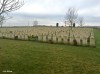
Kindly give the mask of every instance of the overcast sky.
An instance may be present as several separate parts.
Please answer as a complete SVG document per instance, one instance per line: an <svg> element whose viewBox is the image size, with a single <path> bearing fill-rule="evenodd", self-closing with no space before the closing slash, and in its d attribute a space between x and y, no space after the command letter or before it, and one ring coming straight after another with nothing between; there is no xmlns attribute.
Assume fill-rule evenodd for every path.
<svg viewBox="0 0 100 74"><path fill-rule="evenodd" d="M39 22L39 25L53 25L57 22L59 22L61 26L62 25L64 24L64 17L68 8L73 7L79 10L78 11L79 16L80 16L84 17L85 21L85 25L96 25L100 26L100 0L24 0L25 2L24 6L18 10L11 13L8 15L12 18L8 20L5 23L5 25L10 26L18 26L16 25L20 26L18 25L24 26L25 24L25 26L29 25L33 25L33 21L36 20Z"/></svg>

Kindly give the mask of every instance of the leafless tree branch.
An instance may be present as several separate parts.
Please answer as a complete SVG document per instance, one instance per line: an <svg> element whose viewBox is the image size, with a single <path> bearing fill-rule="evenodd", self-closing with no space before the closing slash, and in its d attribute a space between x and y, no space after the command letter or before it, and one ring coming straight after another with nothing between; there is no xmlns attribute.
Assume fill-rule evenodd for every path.
<svg viewBox="0 0 100 74"><path fill-rule="evenodd" d="M1 28L4 21L5 20L6 20L4 16L5 14L8 15L8 13L19 9L20 8L24 5L24 1L22 0L0 0L0 22Z"/></svg>
<svg viewBox="0 0 100 74"><path fill-rule="evenodd" d="M5 13L6 13L17 10L23 6L24 2L23 0L0 0L0 15L4 14Z"/></svg>
<svg viewBox="0 0 100 74"><path fill-rule="evenodd" d="M73 25L73 23L75 23L77 19L78 15L77 10L74 8L69 8L66 13L66 17L65 18L68 24L68 25L72 27Z"/></svg>
<svg viewBox="0 0 100 74"><path fill-rule="evenodd" d="M79 17L78 21L80 26L82 27L84 24L84 18L83 17Z"/></svg>

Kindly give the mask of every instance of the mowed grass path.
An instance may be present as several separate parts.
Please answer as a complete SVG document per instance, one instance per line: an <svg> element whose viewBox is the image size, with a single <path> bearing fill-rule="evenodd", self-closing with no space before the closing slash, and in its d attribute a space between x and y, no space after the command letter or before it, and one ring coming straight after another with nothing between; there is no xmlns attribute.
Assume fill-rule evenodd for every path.
<svg viewBox="0 0 100 74"><path fill-rule="evenodd" d="M42 43L29 41L22 41L12 40L0 39L0 74L100 74L100 30L96 30L95 28L94 33L95 31L96 43L97 47L96 48L86 47L81 47L65 45L55 44ZM4 70L13 71L12 73L3 73Z"/></svg>

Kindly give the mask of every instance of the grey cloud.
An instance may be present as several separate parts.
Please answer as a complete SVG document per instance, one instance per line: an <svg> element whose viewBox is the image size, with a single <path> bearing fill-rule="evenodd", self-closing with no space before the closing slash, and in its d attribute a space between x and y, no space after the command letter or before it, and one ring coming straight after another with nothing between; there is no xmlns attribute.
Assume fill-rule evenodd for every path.
<svg viewBox="0 0 100 74"><path fill-rule="evenodd" d="M96 23L100 23L100 16L96 16L98 15L96 14L100 12L96 11L98 12L93 12L96 10L92 9L94 10L90 10L91 7L91 9L94 8L98 8L98 10L100 10L99 7L100 9L99 3L100 5L100 0L49 0L49 3L48 0L25 0L26 3L24 4L27 5L31 4L31 5L36 3L37 4L41 6L42 4L46 9L51 8L51 12L50 13L52 14L47 15L49 14L41 14L41 11L40 14L34 14L22 13L18 13L14 12L16 13L11 13L11 15L13 18L7 21L6 24L12 24L14 23L15 25L20 24L20 25L22 24L27 25L28 21L30 21L32 25L32 21L36 19L41 19L42 21L42 19L46 20L47 19L51 21L62 21L63 23L64 19L65 13L64 11L70 7L74 7L79 9L80 10L85 10L86 12L81 15L79 15L85 17L85 21L88 23L93 23L91 24ZM51 13L57 13L54 11L52 11L53 8L61 10L63 13L55 14L54 15ZM90 12L88 14L87 8Z"/></svg>
<svg viewBox="0 0 100 74"><path fill-rule="evenodd" d="M42 14L41 15L40 14L38 15L38 14L25 14L24 12L23 14L13 14L12 16L14 16L12 19L8 20L7 22L9 22L9 24L13 24L14 23L14 25L20 24L19 25L27 25L29 21L32 24L33 21L36 20L40 21L40 20L43 20L43 22L42 23L40 23L41 25L42 23L47 23L46 21L47 19L52 22L52 21L56 21L57 22L58 21L58 22L64 22L65 19L64 17L65 17L65 15L42 15ZM100 17L96 17L96 16L86 16L84 17L85 23L92 23L93 24L93 23L100 23ZM50 23L49 21L48 23ZM10 22L9 21L10 21Z"/></svg>

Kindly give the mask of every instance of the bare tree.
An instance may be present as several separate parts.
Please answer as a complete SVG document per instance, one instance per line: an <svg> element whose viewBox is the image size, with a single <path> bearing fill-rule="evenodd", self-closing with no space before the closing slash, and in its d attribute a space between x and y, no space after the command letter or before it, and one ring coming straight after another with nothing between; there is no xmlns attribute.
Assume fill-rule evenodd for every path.
<svg viewBox="0 0 100 74"><path fill-rule="evenodd" d="M66 13L66 17L65 18L69 26L71 26L72 29L73 24L77 22L76 21L78 16L77 10L74 8L69 8Z"/></svg>
<svg viewBox="0 0 100 74"><path fill-rule="evenodd" d="M24 3L23 0L0 0L0 15L5 14L3 13L7 14L9 12L17 10L22 7Z"/></svg>
<svg viewBox="0 0 100 74"><path fill-rule="evenodd" d="M35 20L33 24L35 26L39 25L38 24L38 21Z"/></svg>
<svg viewBox="0 0 100 74"><path fill-rule="evenodd" d="M24 2L23 0L0 0L0 24L2 28L3 21L5 20L4 17L5 19L4 15L9 13L10 12L17 10L23 6Z"/></svg>
<svg viewBox="0 0 100 74"><path fill-rule="evenodd" d="M84 24L84 18L83 17L79 17L78 20L79 25L81 28Z"/></svg>

